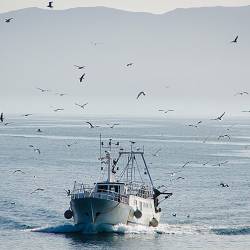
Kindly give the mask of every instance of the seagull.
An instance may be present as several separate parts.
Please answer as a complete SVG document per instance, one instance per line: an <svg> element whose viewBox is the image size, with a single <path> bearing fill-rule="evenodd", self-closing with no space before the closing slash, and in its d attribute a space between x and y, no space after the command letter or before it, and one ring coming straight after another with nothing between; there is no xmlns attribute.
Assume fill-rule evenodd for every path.
<svg viewBox="0 0 250 250"><path fill-rule="evenodd" d="M85 122L90 125L90 128L95 128L97 126L95 126L90 122Z"/></svg>
<svg viewBox="0 0 250 250"><path fill-rule="evenodd" d="M173 217L177 217L175 216L178 214L174 213L172 215Z"/></svg>
<svg viewBox="0 0 250 250"><path fill-rule="evenodd" d="M83 69L87 66L82 65L84 66L74 65L76 68L80 70L81 69Z"/></svg>
<svg viewBox="0 0 250 250"><path fill-rule="evenodd" d="M65 109L61 108L56 108L58 109L54 109L54 112L63 111Z"/></svg>
<svg viewBox="0 0 250 250"><path fill-rule="evenodd" d="M81 83L85 78L83 77L87 74L85 72L79 79Z"/></svg>
<svg viewBox="0 0 250 250"><path fill-rule="evenodd" d="M27 117L33 115L31 113L27 113L27 114L22 115L25 117Z"/></svg>
<svg viewBox="0 0 250 250"><path fill-rule="evenodd" d="M18 172L24 174L26 173L22 171L23 170L18 169L12 172L14 173L11 174L14 174Z"/></svg>
<svg viewBox="0 0 250 250"><path fill-rule="evenodd" d="M181 177L177 177L176 180L182 179L183 180L186 178L179 176Z"/></svg>
<svg viewBox="0 0 250 250"><path fill-rule="evenodd" d="M37 87L36 89L40 90L42 92L49 92L49 90L48 89L44 89L40 88Z"/></svg>
<svg viewBox="0 0 250 250"><path fill-rule="evenodd" d="M218 136L218 140L220 140L222 138L226 137L230 140L231 139L229 135L227 134L223 135Z"/></svg>
<svg viewBox="0 0 250 250"><path fill-rule="evenodd" d="M182 166L182 168L183 168L189 164L193 162L194 164L194 161L189 161L185 162Z"/></svg>
<svg viewBox="0 0 250 250"><path fill-rule="evenodd" d="M162 112L166 113L165 114L169 112L173 112L175 110L171 109L165 110L160 109L157 111Z"/></svg>
<svg viewBox="0 0 250 250"><path fill-rule="evenodd" d="M228 161L223 161L225 162L221 162L213 165L211 166L221 166L228 163Z"/></svg>
<svg viewBox="0 0 250 250"><path fill-rule="evenodd" d="M12 18L7 18L6 17L5 22L8 23L12 20L14 19Z"/></svg>
<svg viewBox="0 0 250 250"><path fill-rule="evenodd" d="M211 120L220 120L221 122L223 115L224 117L225 113L224 111L223 114L222 114L216 118L214 119Z"/></svg>
<svg viewBox="0 0 250 250"><path fill-rule="evenodd" d="M38 128L36 132L40 132L39 133L43 131L39 128L39 130Z"/></svg>
<svg viewBox="0 0 250 250"><path fill-rule="evenodd" d="M49 8L53 8L53 4L52 6L53 2L54 1L51 1L49 2L47 7Z"/></svg>
<svg viewBox="0 0 250 250"><path fill-rule="evenodd" d="M75 103L75 105L81 107L83 110L88 103L87 101L87 103L80 105L82 104Z"/></svg>
<svg viewBox="0 0 250 250"><path fill-rule="evenodd" d="M235 94L235 96L239 95L243 96L244 95L248 95L250 94L246 91L241 91L243 92L239 92Z"/></svg>
<svg viewBox="0 0 250 250"><path fill-rule="evenodd" d="M131 63L126 64L127 68L128 67L133 65L132 61Z"/></svg>
<svg viewBox="0 0 250 250"><path fill-rule="evenodd" d="M106 124L111 128L115 128L114 127L119 125L119 123L115 123L110 126L110 124Z"/></svg>
<svg viewBox="0 0 250 250"><path fill-rule="evenodd" d="M157 157L159 155L157 153L161 151L163 149L158 149L154 154L153 152L152 156Z"/></svg>
<svg viewBox="0 0 250 250"><path fill-rule="evenodd" d="M202 162L202 166L206 166L210 161L208 161L203 163Z"/></svg>
<svg viewBox="0 0 250 250"><path fill-rule="evenodd" d="M4 123L5 127L6 126L10 124L12 123L10 122Z"/></svg>
<svg viewBox="0 0 250 250"><path fill-rule="evenodd" d="M65 144L68 146L66 147L71 147L73 145L78 143L76 141L70 144Z"/></svg>
<svg viewBox="0 0 250 250"><path fill-rule="evenodd" d="M2 112L0 116L0 121L3 122L4 121L3 112Z"/></svg>
<svg viewBox="0 0 250 250"><path fill-rule="evenodd" d="M38 191L44 191L44 189L42 188L38 188L36 189L29 194L32 194Z"/></svg>
<svg viewBox="0 0 250 250"><path fill-rule="evenodd" d="M238 35L237 35L234 40L231 41L231 43L237 43L238 39Z"/></svg>
<svg viewBox="0 0 250 250"><path fill-rule="evenodd" d="M138 92L140 93L138 94L136 99L138 99L141 95L145 96L146 95L144 91L140 91L142 92Z"/></svg>
<svg viewBox="0 0 250 250"><path fill-rule="evenodd" d="M198 125L202 123L202 121L199 121L195 124L191 124L187 125L190 127L194 127L198 128Z"/></svg>
<svg viewBox="0 0 250 250"><path fill-rule="evenodd" d="M224 187L229 187L229 185L225 183L221 182L219 185L219 186Z"/></svg>
<svg viewBox="0 0 250 250"><path fill-rule="evenodd" d="M38 152L38 154L41 154L41 152L39 148L34 148L34 152Z"/></svg>
<svg viewBox="0 0 250 250"><path fill-rule="evenodd" d="M55 95L63 96L68 94L65 93L55 93Z"/></svg>

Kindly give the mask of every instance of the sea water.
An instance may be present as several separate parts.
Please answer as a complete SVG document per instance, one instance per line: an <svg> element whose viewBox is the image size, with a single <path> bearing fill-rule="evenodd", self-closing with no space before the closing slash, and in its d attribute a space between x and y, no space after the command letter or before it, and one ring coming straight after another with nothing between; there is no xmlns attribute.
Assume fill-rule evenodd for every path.
<svg viewBox="0 0 250 250"><path fill-rule="evenodd" d="M0 126L0 179L1 183L0 196L0 249L250 249L250 119L226 119L222 121L205 120L196 128L187 125L199 121L195 119L146 118L68 117L40 117L36 116L26 118L15 116L10 119L10 124ZM144 147L146 160L155 186L165 185L168 192L173 192L173 196L161 203L161 224L156 228L123 225L92 227L74 226L73 221L64 219L63 214L69 207L69 199L65 190L71 189L74 181L92 183L101 179L102 173L98 159L99 155L99 136L100 132L105 140L111 138L115 141L119 141L121 146L128 146L130 140L136 141L135 147ZM90 121L101 127L90 129L85 121ZM111 129L108 125L114 122L120 124ZM220 187L220 182L226 183L230 187ZM232 139L217 137L226 134ZM41 154L35 152L33 148L40 148ZM44 189L33 193L38 188ZM160 149L157 155L152 154ZM42 132L36 132L39 127ZM182 167L187 161L191 162ZM73 144L69 148L66 144ZM169 174L181 170L175 174Z"/></svg>

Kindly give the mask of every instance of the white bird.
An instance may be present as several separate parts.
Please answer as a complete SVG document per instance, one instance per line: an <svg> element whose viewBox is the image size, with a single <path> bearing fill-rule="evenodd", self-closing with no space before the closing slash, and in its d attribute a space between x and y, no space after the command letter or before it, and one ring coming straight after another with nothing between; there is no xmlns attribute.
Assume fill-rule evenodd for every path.
<svg viewBox="0 0 250 250"><path fill-rule="evenodd" d="M75 105L81 107L83 110L85 107L88 103L89 102L82 104L83 105L76 103L75 104Z"/></svg>
<svg viewBox="0 0 250 250"><path fill-rule="evenodd" d="M223 115L224 117L225 113L224 111L223 114L222 114L216 118L214 119L211 120L220 120L221 122Z"/></svg>

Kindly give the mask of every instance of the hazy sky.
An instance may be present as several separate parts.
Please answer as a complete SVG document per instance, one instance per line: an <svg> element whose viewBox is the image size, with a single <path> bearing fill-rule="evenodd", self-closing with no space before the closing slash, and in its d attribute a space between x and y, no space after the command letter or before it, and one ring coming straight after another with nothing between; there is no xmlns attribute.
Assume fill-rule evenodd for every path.
<svg viewBox="0 0 250 250"><path fill-rule="evenodd" d="M95 6L103 6L133 11L142 11L156 13L161 13L169 11L178 8L202 7L203 6L239 6L250 5L250 0L125 0L76 0L54 0L54 9L62 9L78 7ZM13 10L25 8L30 7L38 7L42 8L46 7L48 0L1 0L0 3L0 12L5 12Z"/></svg>

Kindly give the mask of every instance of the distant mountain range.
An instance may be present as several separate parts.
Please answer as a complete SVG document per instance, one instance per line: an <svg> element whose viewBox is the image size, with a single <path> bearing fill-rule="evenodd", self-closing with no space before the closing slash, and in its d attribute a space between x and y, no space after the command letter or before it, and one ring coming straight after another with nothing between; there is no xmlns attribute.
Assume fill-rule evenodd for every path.
<svg viewBox="0 0 250 250"><path fill-rule="evenodd" d="M179 9L160 15L130 12L100 7L94 8L78 8L60 11L31 8L0 14L0 30L1 34L0 45L1 50L0 65L0 89L1 93L0 106L4 112L24 112L53 113L53 108L64 108L65 114L81 114L82 110L73 103L89 103L86 107L86 114L110 114L155 115L159 108L174 109L169 115L174 116L203 115L210 116L225 111L233 115L246 115L240 110L250 109L250 95L240 96L234 96L235 92L250 91L250 34L249 30L250 16L250 7L223 7L184 9ZM142 90L147 94L136 100L137 94ZM74 65L86 65L86 69L78 70ZM78 81L84 71L86 74L82 83ZM237 44L229 42L239 35ZM52 90L44 93L36 88L42 88ZM9 17L15 18L8 23L3 20ZM68 93L62 97L55 93ZM132 63L131 67L126 65Z"/></svg>

